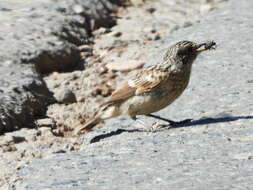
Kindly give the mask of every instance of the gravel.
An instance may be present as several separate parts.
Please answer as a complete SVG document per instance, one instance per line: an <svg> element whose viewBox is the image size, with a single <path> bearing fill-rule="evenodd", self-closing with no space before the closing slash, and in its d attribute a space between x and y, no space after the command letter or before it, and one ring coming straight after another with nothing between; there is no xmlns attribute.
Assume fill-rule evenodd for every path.
<svg viewBox="0 0 253 190"><path fill-rule="evenodd" d="M50 0L46 1L42 0L35 1L31 0L22 1L16 0L11 1L5 0L1 0L0 5L1 36L0 39L0 59L1 63L0 68L0 133L16 130L22 127L34 127L34 118L45 115L47 105L55 101L42 79L41 75L53 71L65 71L73 68L77 66L81 58L78 46L85 44L94 29L101 27L110 27L116 22L112 14L122 1L104 0L66 0L58 1Z"/></svg>

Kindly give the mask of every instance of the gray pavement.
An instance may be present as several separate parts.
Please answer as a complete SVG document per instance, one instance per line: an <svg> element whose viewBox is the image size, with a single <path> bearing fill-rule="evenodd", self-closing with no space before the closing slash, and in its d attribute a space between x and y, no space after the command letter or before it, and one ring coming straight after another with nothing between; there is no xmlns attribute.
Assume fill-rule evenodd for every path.
<svg viewBox="0 0 253 190"><path fill-rule="evenodd" d="M212 12L199 23L177 31L167 40L162 42L160 53L151 56L155 62L166 47L176 41L186 39L201 41L208 39L215 40L218 45L217 50L206 53L199 57L194 67L190 84L187 90L178 101L158 114L165 117L178 120L189 118L194 118L193 122L189 125L176 128L162 129L154 133L148 133L136 128L129 119L121 118L110 120L102 128L81 137L84 141L82 150L78 152L59 155L51 158L34 161L30 165L25 165L10 179L10 185L17 189L50 189L55 190L62 189L136 189L140 190L161 189L174 189L201 190L205 189L226 190L234 189L239 190L252 189L253 183L253 104L252 99L253 77L252 73L253 69L252 61L253 57L253 14L252 10L253 4L252 0L231 0L222 8Z"/></svg>

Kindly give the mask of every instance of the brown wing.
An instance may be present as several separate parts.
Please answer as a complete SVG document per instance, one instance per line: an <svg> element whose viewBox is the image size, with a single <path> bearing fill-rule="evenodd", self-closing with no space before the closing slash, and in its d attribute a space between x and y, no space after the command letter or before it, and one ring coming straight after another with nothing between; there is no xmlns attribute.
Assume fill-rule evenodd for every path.
<svg viewBox="0 0 253 190"><path fill-rule="evenodd" d="M127 99L130 97L134 96L135 94L136 88L131 87L128 85L128 81L127 81L122 84L124 85L122 85L113 92L109 101L110 102L115 102Z"/></svg>
<svg viewBox="0 0 253 190"><path fill-rule="evenodd" d="M167 69L150 67L146 70L139 73L136 76L131 79L127 81L119 88L114 91L111 97L111 99L105 104L108 104L116 102L120 102L125 100L135 95L139 95L143 93L147 92L158 86L168 77L168 74Z"/></svg>
<svg viewBox="0 0 253 190"><path fill-rule="evenodd" d="M140 73L134 78L128 81L129 86L136 88L136 93L134 94L138 95L147 92L160 85L164 80L168 78L168 73L167 69L161 68L155 68L151 67L151 68Z"/></svg>

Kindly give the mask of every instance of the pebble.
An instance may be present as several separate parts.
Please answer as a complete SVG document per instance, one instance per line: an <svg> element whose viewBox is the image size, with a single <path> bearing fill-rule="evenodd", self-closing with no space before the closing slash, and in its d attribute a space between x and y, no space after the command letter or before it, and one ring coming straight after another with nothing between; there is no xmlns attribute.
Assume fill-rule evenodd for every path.
<svg viewBox="0 0 253 190"><path fill-rule="evenodd" d="M63 137L64 135L64 133L59 129L55 129L51 132L56 136Z"/></svg>
<svg viewBox="0 0 253 190"><path fill-rule="evenodd" d="M55 97L58 102L63 103L72 103L76 102L76 97L75 95L71 90L67 89L62 89L60 90L54 94Z"/></svg>
<svg viewBox="0 0 253 190"><path fill-rule="evenodd" d="M92 48L88 45L85 44L78 47L78 49L82 52L92 52Z"/></svg>
<svg viewBox="0 0 253 190"><path fill-rule="evenodd" d="M4 146L2 147L2 151L3 153L8 152L12 152L17 151L17 148L16 147L12 145L13 146Z"/></svg>
<svg viewBox="0 0 253 190"><path fill-rule="evenodd" d="M101 66L100 66L96 68L96 72L100 74L104 74L108 72L108 68L103 65Z"/></svg>
<svg viewBox="0 0 253 190"><path fill-rule="evenodd" d="M144 2L144 0L130 0L130 2L131 2L133 6L139 6L143 4Z"/></svg>
<svg viewBox="0 0 253 190"><path fill-rule="evenodd" d="M100 83L101 84L96 85L95 89L92 93L93 96L102 95L100 96L106 97L110 95L111 95L111 94L113 90L109 85Z"/></svg>
<svg viewBox="0 0 253 190"><path fill-rule="evenodd" d="M210 12L214 7L210 4L204 4L200 6L200 12L203 14Z"/></svg>
<svg viewBox="0 0 253 190"><path fill-rule="evenodd" d="M107 64L106 67L110 70L112 70L124 72L128 72L133 70L142 68L144 66L145 62L140 60L131 60L125 61L127 60L122 61L118 60L120 61L115 61Z"/></svg>
<svg viewBox="0 0 253 190"><path fill-rule="evenodd" d="M47 127L54 128L56 125L56 121L52 118L43 118L45 119L41 119L37 120L37 126L40 127Z"/></svg>
<svg viewBox="0 0 253 190"><path fill-rule="evenodd" d="M149 12L151 14L155 12L156 10L156 9L152 7L147 9L146 8L147 12Z"/></svg>
<svg viewBox="0 0 253 190"><path fill-rule="evenodd" d="M112 32L111 35L115 37L120 37L122 34L122 32L118 31L114 31L116 32Z"/></svg>
<svg viewBox="0 0 253 190"><path fill-rule="evenodd" d="M39 128L39 129L41 133L41 136L52 136L53 134L51 130L51 128L46 127L43 127Z"/></svg>
<svg viewBox="0 0 253 190"><path fill-rule="evenodd" d="M85 96L78 96L77 98L77 102L85 102L85 98L86 100Z"/></svg>
<svg viewBox="0 0 253 190"><path fill-rule="evenodd" d="M98 36L99 36L106 33L111 32L111 29L110 28L106 28L102 27L98 29L93 32L93 35Z"/></svg>
<svg viewBox="0 0 253 190"><path fill-rule="evenodd" d="M77 4L72 7L74 12L77 14L80 14L84 12L84 8L80 5Z"/></svg>

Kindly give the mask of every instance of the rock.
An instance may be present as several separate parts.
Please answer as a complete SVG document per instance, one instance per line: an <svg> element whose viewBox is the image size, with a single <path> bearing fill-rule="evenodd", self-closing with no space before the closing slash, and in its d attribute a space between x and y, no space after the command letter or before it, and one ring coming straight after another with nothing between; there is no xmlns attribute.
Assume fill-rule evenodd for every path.
<svg viewBox="0 0 253 190"><path fill-rule="evenodd" d="M110 33L110 35L115 37L119 37L123 34L119 31L114 31Z"/></svg>
<svg viewBox="0 0 253 190"><path fill-rule="evenodd" d="M41 77L42 74L54 71L65 71L72 68L78 64L81 58L78 46L85 43L94 29L101 27L109 27L115 24L115 19L112 14L123 1L93 0L64 0L56 2L52 0L45 1L41 0L36 1L28 0L22 3L18 0L8 1L10 0L1 0L0 11L0 21L2 25L1 29L0 46L0 111L1 115L0 120L0 134L9 131L16 130L28 125L32 125L34 121L34 117L45 115L47 105L55 101L52 94L48 90L44 82Z"/></svg>
<svg viewBox="0 0 253 190"><path fill-rule="evenodd" d="M80 14L84 12L84 8L80 5L77 4L73 6L73 9L76 14Z"/></svg>
<svg viewBox="0 0 253 190"><path fill-rule="evenodd" d="M94 31L93 32L94 37L95 36L99 36L103 34L105 34L111 32L111 29L109 28L100 27L100 28Z"/></svg>
<svg viewBox="0 0 253 190"><path fill-rule="evenodd" d="M2 147L2 151L3 153L8 152L12 152L17 151L17 148L13 145L7 145L9 146L6 145Z"/></svg>
<svg viewBox="0 0 253 190"><path fill-rule="evenodd" d="M139 69L143 67L145 63L144 61L134 60L122 61L118 60L118 61L111 62L107 64L106 65L107 68L111 70L119 71L123 72L127 72L137 69Z"/></svg>
<svg viewBox="0 0 253 190"><path fill-rule="evenodd" d="M104 74L108 72L108 68L103 65L102 66L98 66L96 69L96 73L97 72L102 75L103 74Z"/></svg>
<svg viewBox="0 0 253 190"><path fill-rule="evenodd" d="M82 52L92 52L92 47L91 49L90 45L87 45L85 44L78 47L78 49Z"/></svg>
<svg viewBox="0 0 253 190"><path fill-rule="evenodd" d="M142 5L145 1L146 0L130 0L131 4L134 6L138 6Z"/></svg>
<svg viewBox="0 0 253 190"><path fill-rule="evenodd" d="M200 12L204 14L211 11L214 7L210 4L202 4L200 7Z"/></svg>
<svg viewBox="0 0 253 190"><path fill-rule="evenodd" d="M77 98L77 102L85 102L85 98L86 100L85 96L78 96Z"/></svg>
<svg viewBox="0 0 253 190"><path fill-rule="evenodd" d="M52 149L51 153L56 154L62 153L66 153L66 151L60 148L56 148Z"/></svg>
<svg viewBox="0 0 253 190"><path fill-rule="evenodd" d="M99 83L101 84L97 84L95 87L94 91L92 93L93 96L102 95L100 96L106 97L110 95L111 95L111 94L113 90L111 87L111 86L108 85L103 83Z"/></svg>
<svg viewBox="0 0 253 190"><path fill-rule="evenodd" d="M152 7L147 9L146 8L147 12L150 12L148 13L153 14L156 10L156 8Z"/></svg>
<svg viewBox="0 0 253 190"><path fill-rule="evenodd" d="M40 127L39 130L41 132L41 136L49 137L53 135L51 128L45 127Z"/></svg>
<svg viewBox="0 0 253 190"><path fill-rule="evenodd" d="M62 137L64 136L64 132L63 134L62 130L58 129L54 129L52 132L55 136Z"/></svg>
<svg viewBox="0 0 253 190"><path fill-rule="evenodd" d="M46 127L55 128L56 124L56 121L52 118L43 118L45 119L40 119L36 121L37 126L40 127Z"/></svg>
<svg viewBox="0 0 253 190"><path fill-rule="evenodd" d="M72 103L76 102L76 97L75 95L71 90L67 89L62 89L55 93L55 97L58 102L63 103Z"/></svg>

